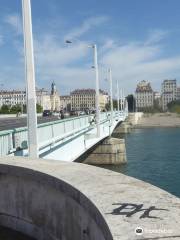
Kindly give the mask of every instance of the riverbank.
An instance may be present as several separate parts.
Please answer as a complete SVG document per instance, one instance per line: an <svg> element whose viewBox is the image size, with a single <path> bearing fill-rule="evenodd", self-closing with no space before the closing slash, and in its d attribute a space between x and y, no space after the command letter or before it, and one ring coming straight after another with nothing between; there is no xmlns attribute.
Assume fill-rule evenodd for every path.
<svg viewBox="0 0 180 240"><path fill-rule="evenodd" d="M160 113L152 114L148 113L150 114L144 114L141 119L139 119L138 123L135 125L133 126L136 128L144 128L161 127L180 127L180 115L175 113Z"/></svg>

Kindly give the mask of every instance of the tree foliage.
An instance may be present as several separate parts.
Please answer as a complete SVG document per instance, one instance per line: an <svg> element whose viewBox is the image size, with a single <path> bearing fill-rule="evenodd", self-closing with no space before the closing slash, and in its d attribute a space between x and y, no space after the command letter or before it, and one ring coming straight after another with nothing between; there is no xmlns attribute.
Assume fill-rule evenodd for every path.
<svg viewBox="0 0 180 240"><path fill-rule="evenodd" d="M180 100L174 100L176 101L171 101L171 102L167 104L168 110L171 112L179 113L180 115Z"/></svg>
<svg viewBox="0 0 180 240"><path fill-rule="evenodd" d="M18 105L9 106L11 105L2 105L2 107L0 109L0 114L14 114L21 113L22 109L21 105L17 104ZM42 113L43 111L43 109L41 105L37 104L36 105L36 109L37 113ZM26 105L23 105L23 113L26 113L27 112L26 107Z"/></svg>

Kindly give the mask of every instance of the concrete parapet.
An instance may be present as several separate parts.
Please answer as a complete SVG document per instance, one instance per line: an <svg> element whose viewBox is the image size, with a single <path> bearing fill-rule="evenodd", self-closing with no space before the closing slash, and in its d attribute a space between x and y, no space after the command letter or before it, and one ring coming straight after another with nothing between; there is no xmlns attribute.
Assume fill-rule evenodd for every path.
<svg viewBox="0 0 180 240"><path fill-rule="evenodd" d="M83 163L98 165L115 164L113 165L125 163L127 162L126 153L125 140L123 139L111 138L107 138L90 153L87 157Z"/></svg>
<svg viewBox="0 0 180 240"><path fill-rule="evenodd" d="M5 157L0 160L0 225L19 231L38 240L129 240L152 239L180 239L180 230L179 226L180 218L180 199L154 186L122 174L84 164L38 159L30 159L19 157Z"/></svg>

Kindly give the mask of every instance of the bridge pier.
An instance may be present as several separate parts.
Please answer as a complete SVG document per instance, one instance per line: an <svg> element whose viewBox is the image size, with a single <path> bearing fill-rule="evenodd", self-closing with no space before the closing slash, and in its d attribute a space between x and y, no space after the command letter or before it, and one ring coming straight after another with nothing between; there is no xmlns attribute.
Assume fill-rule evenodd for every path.
<svg viewBox="0 0 180 240"><path fill-rule="evenodd" d="M110 164L114 165L126 163L127 161L126 153L125 140L123 139L111 138L107 138L90 153L85 160L84 163L95 165L103 165Z"/></svg>

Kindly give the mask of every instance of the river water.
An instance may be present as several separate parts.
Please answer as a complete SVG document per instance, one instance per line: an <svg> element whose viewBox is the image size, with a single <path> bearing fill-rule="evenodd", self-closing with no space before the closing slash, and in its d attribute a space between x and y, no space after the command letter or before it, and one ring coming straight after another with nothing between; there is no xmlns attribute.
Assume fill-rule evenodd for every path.
<svg viewBox="0 0 180 240"><path fill-rule="evenodd" d="M151 128L149 129L135 129L130 133L123 136L125 138L126 144L127 157L128 161L127 164L119 166L111 166L105 167L110 169L133 177L143 180L161 188L179 197L180 197L180 128Z"/></svg>

